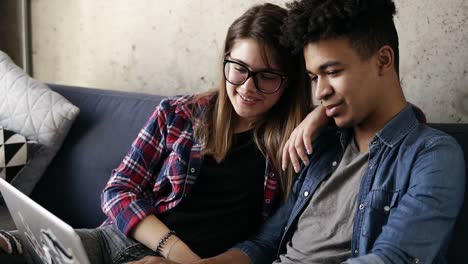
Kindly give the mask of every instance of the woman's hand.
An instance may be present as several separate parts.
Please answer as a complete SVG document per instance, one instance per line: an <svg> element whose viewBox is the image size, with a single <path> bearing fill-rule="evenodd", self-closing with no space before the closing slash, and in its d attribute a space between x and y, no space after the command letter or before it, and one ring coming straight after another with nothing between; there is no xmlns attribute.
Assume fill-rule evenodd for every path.
<svg viewBox="0 0 468 264"><path fill-rule="evenodd" d="M285 170L289 162L291 162L296 173L298 173L300 169L300 163L299 158L307 166L309 163L308 155L312 153L312 140L318 136L322 127L326 125L328 121L328 117L326 116L324 107L320 104L311 112L305 118L294 130L285 145L282 151L282 169Z"/></svg>
<svg viewBox="0 0 468 264"><path fill-rule="evenodd" d="M178 238L175 238L177 239L170 244L169 244L165 254L163 255L169 260L175 261L175 263L192 263L201 259L201 258L190 249L188 245Z"/></svg>

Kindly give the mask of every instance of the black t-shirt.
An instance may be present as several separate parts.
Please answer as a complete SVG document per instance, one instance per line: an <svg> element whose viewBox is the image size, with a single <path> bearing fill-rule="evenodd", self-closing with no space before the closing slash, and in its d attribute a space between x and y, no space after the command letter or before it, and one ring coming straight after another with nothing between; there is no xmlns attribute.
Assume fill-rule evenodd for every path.
<svg viewBox="0 0 468 264"><path fill-rule="evenodd" d="M247 239L256 232L261 223L261 212L263 203L264 187L265 159L253 141L252 131L234 134L234 144L224 160L219 163L211 156L205 156L199 175L190 193L175 207L164 214L157 217L171 229L175 230L178 236L197 254L203 258L210 257L221 253L237 243Z"/></svg>

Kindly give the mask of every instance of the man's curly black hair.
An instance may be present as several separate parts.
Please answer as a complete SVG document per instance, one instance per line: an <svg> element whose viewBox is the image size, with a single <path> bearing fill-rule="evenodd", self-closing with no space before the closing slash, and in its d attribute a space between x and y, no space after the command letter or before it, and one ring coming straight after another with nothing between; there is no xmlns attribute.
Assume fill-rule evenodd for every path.
<svg viewBox="0 0 468 264"><path fill-rule="evenodd" d="M282 41L285 45L289 45L295 52L300 52L309 42L316 42L320 40L342 37L347 37L350 41L352 46L363 59L367 59L380 49L383 45L388 45L394 50L395 69L398 73L399 62L398 41L398 37L393 20L396 10L393 0L300 0L287 4L290 11L286 22L283 27L284 34Z"/></svg>

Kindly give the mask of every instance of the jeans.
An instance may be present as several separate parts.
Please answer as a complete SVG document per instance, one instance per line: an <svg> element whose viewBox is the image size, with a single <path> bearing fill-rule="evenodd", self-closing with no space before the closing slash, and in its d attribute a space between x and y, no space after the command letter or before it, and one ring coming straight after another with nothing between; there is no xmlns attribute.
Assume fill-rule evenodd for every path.
<svg viewBox="0 0 468 264"><path fill-rule="evenodd" d="M93 229L77 229L75 230L81 239L84 248L88 256L90 263L95 264L104 264L111 263L115 264L138 260L148 255L157 256L155 252L148 248L144 245L124 235L113 225L106 225ZM0 255L1 263L34 263L28 255L29 254L24 254L21 256ZM16 230L10 233L19 238Z"/></svg>
<svg viewBox="0 0 468 264"><path fill-rule="evenodd" d="M77 229L76 231L82 241L85 250L91 263L113 263L115 264L138 260L148 255L157 256L155 252L148 248L144 245L128 237L127 237L118 230L115 225L107 225L94 229Z"/></svg>

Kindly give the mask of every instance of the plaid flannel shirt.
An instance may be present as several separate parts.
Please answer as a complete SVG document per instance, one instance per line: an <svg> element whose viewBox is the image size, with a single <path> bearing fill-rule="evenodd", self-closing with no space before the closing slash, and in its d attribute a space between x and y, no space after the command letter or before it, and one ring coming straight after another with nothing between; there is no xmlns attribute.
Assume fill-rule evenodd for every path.
<svg viewBox="0 0 468 264"><path fill-rule="evenodd" d="M113 172L101 195L101 202L102 210L109 217L104 224L113 223L126 235L141 221L147 216L152 214L157 215L165 212L173 208L188 194L195 183L202 164L204 145L198 143L193 137L192 113L186 104L193 96L182 96L163 99L133 142L130 150L121 163ZM279 184L267 158L266 160L263 209L261 214L266 218L272 211L277 198ZM200 107L210 107L208 100Z"/></svg>

